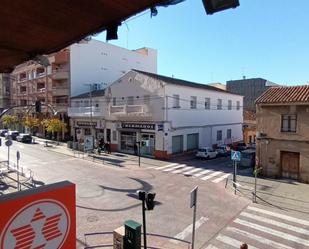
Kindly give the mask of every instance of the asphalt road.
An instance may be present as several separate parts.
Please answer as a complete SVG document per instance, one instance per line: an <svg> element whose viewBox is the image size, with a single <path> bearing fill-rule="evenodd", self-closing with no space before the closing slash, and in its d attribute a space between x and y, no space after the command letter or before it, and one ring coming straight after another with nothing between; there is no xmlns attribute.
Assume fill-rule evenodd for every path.
<svg viewBox="0 0 309 249"><path fill-rule="evenodd" d="M36 180L46 183L51 183L63 180L68 180L76 184L77 192L77 247L82 248L99 244L110 245L104 248L112 248L112 231L123 224L125 220L132 219L141 223L141 203L136 198L136 190L142 190L155 192L158 203L153 211L147 211L147 228L149 248L175 249L182 248L187 248L191 240L192 218L192 209L189 208L190 192L195 186L199 186L198 195L195 249L215 249L238 248L242 242L248 243L250 248L268 249L273 248L309 248L309 243L306 238L309 234L309 213L307 208L309 201L302 193L307 193L309 189L307 185L294 182L281 182L265 179L258 180L261 197L272 197L263 202L259 200L260 204L252 204L250 198L246 198L239 194L235 196L232 188L225 188L226 178L231 179L232 168L231 161L227 158L219 158L212 160L201 160L184 158L174 161L168 162L142 158L142 165L138 167L137 158L117 153L110 155L104 155L105 164L97 160L96 162L59 153L64 147L58 147L58 152L54 149L45 147L41 144L34 144L28 145L15 142L11 148L11 159L15 161L16 150L20 150L21 156L20 165L32 169ZM251 170L238 170L240 183L249 183L252 175ZM7 147L3 146L0 149L0 160L5 160L7 156ZM84 234L93 234L102 233L99 235L87 236L86 241ZM177 242L175 238L182 240Z"/></svg>
<svg viewBox="0 0 309 249"><path fill-rule="evenodd" d="M147 212L147 232L155 235L149 236L149 245L176 248L188 248L188 244L182 242L176 243L172 242L175 237L190 242L191 238L190 226L192 222L192 209L189 208L190 192L195 186L199 186L197 213L198 228L196 232L196 248L202 248L219 231L223 228L242 210L248 205L249 201L238 196L234 197L232 191L224 189L224 180L219 185L209 181L202 181L198 178L164 172L146 167L138 168L137 166L121 167L100 164L89 161L68 156L50 151L41 144L22 144L15 141L11 149L11 159L15 161L16 150L19 150L21 155L20 165L33 170L35 179L47 184L63 180L69 180L77 185L77 241L78 247L83 248L84 244L84 233L107 232L106 236L94 236L87 239L87 243L91 244L104 243L111 244L112 240L110 232L123 224L125 220L131 219L141 222L141 202L134 197L137 190L144 190L156 193L156 199L159 203L154 210ZM0 149L0 160L6 160L7 148L3 145ZM198 166L205 166L201 160L196 162ZM155 236L162 235L163 237Z"/></svg>

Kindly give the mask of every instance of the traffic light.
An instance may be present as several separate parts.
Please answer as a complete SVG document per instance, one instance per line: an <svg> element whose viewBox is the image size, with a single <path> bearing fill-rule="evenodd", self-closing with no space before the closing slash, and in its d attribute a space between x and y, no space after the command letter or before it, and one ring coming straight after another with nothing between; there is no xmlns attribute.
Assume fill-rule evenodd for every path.
<svg viewBox="0 0 309 249"><path fill-rule="evenodd" d="M140 191L137 191L138 196L139 200L145 200L146 196L146 192L144 191L138 190Z"/></svg>
<svg viewBox="0 0 309 249"><path fill-rule="evenodd" d="M154 193L147 193L146 198L146 202L147 210L153 210L155 205L154 199L155 199L156 194Z"/></svg>
<svg viewBox="0 0 309 249"><path fill-rule="evenodd" d="M41 102L37 100L35 103L35 110L38 114L39 113L41 112Z"/></svg>

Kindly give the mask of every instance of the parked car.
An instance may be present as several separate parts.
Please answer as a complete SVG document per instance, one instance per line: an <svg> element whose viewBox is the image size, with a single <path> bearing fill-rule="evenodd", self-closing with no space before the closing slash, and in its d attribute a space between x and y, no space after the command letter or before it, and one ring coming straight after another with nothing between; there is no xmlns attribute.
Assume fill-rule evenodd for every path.
<svg viewBox="0 0 309 249"><path fill-rule="evenodd" d="M19 132L17 131L8 131L5 136L7 140L8 139L16 140L16 139L19 134Z"/></svg>
<svg viewBox="0 0 309 249"><path fill-rule="evenodd" d="M221 145L217 147L216 151L218 156L229 156L230 154L230 147L227 145Z"/></svg>
<svg viewBox="0 0 309 249"><path fill-rule="evenodd" d="M16 139L18 142L28 143L32 143L32 136L29 134L24 134L22 133L18 135Z"/></svg>
<svg viewBox="0 0 309 249"><path fill-rule="evenodd" d="M234 150L238 151L242 151L248 149L247 145L245 144L247 143L242 142L238 142L240 143L237 143L234 149Z"/></svg>
<svg viewBox="0 0 309 249"><path fill-rule="evenodd" d="M1 137L5 137L5 134L9 131L6 129L1 129L0 131L0 135Z"/></svg>
<svg viewBox="0 0 309 249"><path fill-rule="evenodd" d="M217 156L217 152L211 148L209 147L206 147L199 149L196 154L196 157L201 158L207 158L205 159L215 158Z"/></svg>

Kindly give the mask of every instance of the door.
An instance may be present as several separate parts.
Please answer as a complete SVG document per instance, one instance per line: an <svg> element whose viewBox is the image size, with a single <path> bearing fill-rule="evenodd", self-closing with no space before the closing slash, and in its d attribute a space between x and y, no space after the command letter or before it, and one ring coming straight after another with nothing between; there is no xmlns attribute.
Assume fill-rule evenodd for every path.
<svg viewBox="0 0 309 249"><path fill-rule="evenodd" d="M173 154L178 153L184 152L183 151L183 136L181 135L177 136L173 136L172 139L172 152Z"/></svg>
<svg viewBox="0 0 309 249"><path fill-rule="evenodd" d="M291 152L287 152L281 151L281 176L287 178L291 179L298 180L299 176L299 153Z"/></svg>
<svg viewBox="0 0 309 249"><path fill-rule="evenodd" d="M199 133L196 133L192 134L188 134L187 137L187 151L194 150L198 149L199 145Z"/></svg>
<svg viewBox="0 0 309 249"><path fill-rule="evenodd" d="M153 134L141 134L141 140L147 144L145 146L141 146L141 155L152 156L154 154L155 146L155 135Z"/></svg>

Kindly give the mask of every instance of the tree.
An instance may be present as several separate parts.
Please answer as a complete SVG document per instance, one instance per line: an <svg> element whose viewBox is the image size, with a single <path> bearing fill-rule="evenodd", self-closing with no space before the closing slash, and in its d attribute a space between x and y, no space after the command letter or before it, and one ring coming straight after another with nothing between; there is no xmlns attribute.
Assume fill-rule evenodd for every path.
<svg viewBox="0 0 309 249"><path fill-rule="evenodd" d="M32 134L33 134L34 128L38 128L40 125L40 120L37 118L30 116L26 116L23 120L23 122L24 126L29 128L31 133Z"/></svg>
<svg viewBox="0 0 309 249"><path fill-rule="evenodd" d="M49 119L45 119L41 122L46 131L52 133L52 134L54 138L56 131L57 133L57 141L59 138L59 132L63 131L66 132L67 130L67 126L64 122L57 118L53 118Z"/></svg>
<svg viewBox="0 0 309 249"><path fill-rule="evenodd" d="M6 127L10 129L13 129L18 122L18 117L13 115L4 115L2 118L2 122L5 128Z"/></svg>

